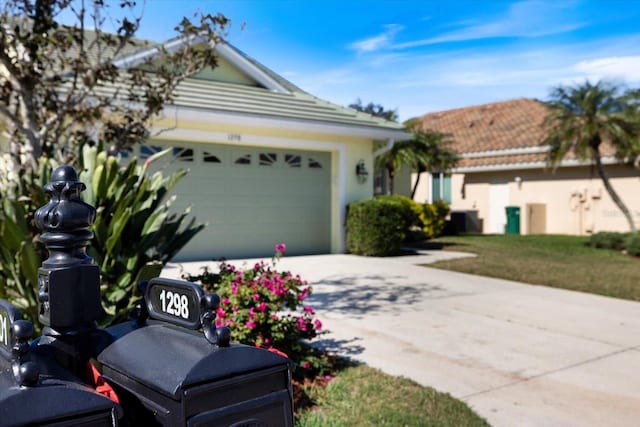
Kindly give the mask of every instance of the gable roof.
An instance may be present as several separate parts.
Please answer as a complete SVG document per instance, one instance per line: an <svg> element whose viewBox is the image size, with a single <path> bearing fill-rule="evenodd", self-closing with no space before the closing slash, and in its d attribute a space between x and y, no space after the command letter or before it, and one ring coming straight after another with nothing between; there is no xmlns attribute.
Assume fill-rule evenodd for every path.
<svg viewBox="0 0 640 427"><path fill-rule="evenodd" d="M548 112L547 106L536 100L521 98L511 100L462 108L427 114L419 118L422 129L451 134L453 138L452 148L462 155L456 170L468 170L480 168L492 169L498 166L521 166L539 165L545 162L547 149L539 145L544 135L542 124Z"/></svg>
<svg viewBox="0 0 640 427"><path fill-rule="evenodd" d="M215 45L216 53L242 73L255 82L255 86L220 81L195 76L186 79L178 85L173 105L182 109L202 112L212 119L223 120L230 118L256 119L255 123L266 123L270 119L279 123L292 122L294 126L308 123L313 130L330 133L363 136L375 139L390 139L403 140L410 139L410 135L405 132L403 125L322 100L306 92L225 41L221 40ZM116 61L118 67L129 67L137 65L150 57L158 55L160 51L157 45L148 47ZM187 43L197 43L201 40L195 38L190 40L174 39L164 43L165 49L170 52Z"/></svg>

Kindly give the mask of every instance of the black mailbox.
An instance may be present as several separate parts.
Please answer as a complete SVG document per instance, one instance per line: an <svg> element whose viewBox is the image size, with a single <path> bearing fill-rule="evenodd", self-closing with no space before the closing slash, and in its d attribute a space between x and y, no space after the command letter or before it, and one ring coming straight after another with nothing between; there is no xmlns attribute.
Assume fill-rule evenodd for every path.
<svg viewBox="0 0 640 427"><path fill-rule="evenodd" d="M213 311L220 305L217 295L206 295L200 287L190 282L158 278L142 286L145 296L140 315L129 323L114 326L108 330L115 338L114 342L101 352L98 358L105 378L115 386L126 414L135 414L137 418L132 425L199 426L293 426L290 368L288 359L263 349L242 345L229 345L228 328L215 328Z"/></svg>
<svg viewBox="0 0 640 427"><path fill-rule="evenodd" d="M198 426L292 426L292 410L288 360L268 351L243 345L231 345L227 347L214 347L201 334L184 331L177 327L160 322L151 322L147 326L130 332L118 339L100 354L99 358L105 378L115 387L126 413L135 413L137 418L133 425Z"/></svg>
<svg viewBox="0 0 640 427"><path fill-rule="evenodd" d="M111 400L98 393L58 364L47 355L39 352L28 344L27 340L33 332L32 323L22 320L18 310L6 301L0 299L0 426L23 426L27 425L54 426L117 426L117 420L122 413L120 407Z"/></svg>
<svg viewBox="0 0 640 427"><path fill-rule="evenodd" d="M35 222L45 232L40 236L50 253L38 271L40 311L39 319L45 325L41 336L29 343L34 325L22 319L19 311L6 301L0 300L0 426L143 426L154 425L179 426L293 426L293 414L290 361L286 358L263 349L230 343L231 331L226 327L216 328L215 320L220 298L215 294L206 294L199 286L189 282L159 278L139 285L143 294L142 303L132 311L132 320L104 330L95 325L104 314L100 301L98 268L85 252L92 235L88 228L94 221L96 209L79 199L84 187L73 168L63 165L53 172L52 181L44 187L51 200L35 213ZM97 362L103 377L113 389L96 391L87 376L87 369Z"/></svg>

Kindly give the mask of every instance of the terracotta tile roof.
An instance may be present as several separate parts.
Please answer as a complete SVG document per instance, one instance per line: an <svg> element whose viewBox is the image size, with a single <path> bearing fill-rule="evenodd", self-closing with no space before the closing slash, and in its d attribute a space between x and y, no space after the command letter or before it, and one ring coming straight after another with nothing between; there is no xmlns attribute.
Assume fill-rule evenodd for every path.
<svg viewBox="0 0 640 427"><path fill-rule="evenodd" d="M548 112L547 107L542 102L532 99L521 98L511 100L456 109L427 114L418 118L423 130L436 131L451 134L454 140L452 146L462 157L457 169L497 167L501 169L520 168L527 166L538 167L546 163L546 152L540 144L544 135L542 124ZM614 158L615 150L606 139L600 148L601 155L606 158ZM576 155L570 151L564 159L575 161Z"/></svg>
<svg viewBox="0 0 640 427"><path fill-rule="evenodd" d="M420 118L423 129L437 131L452 134L455 140L454 146L460 153L479 152L515 148L531 147L538 146L543 134L541 125L548 111L546 106L540 102L532 99L519 98L519 99L462 108L427 114Z"/></svg>

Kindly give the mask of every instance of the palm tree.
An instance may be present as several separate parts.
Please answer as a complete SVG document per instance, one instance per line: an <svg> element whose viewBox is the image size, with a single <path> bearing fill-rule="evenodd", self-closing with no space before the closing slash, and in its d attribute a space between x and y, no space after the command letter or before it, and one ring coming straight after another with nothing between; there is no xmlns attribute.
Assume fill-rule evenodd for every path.
<svg viewBox="0 0 640 427"><path fill-rule="evenodd" d="M393 189L394 178L397 172L402 166L406 166L413 170L420 172L431 171L444 171L449 169L454 166L457 161L457 155L446 146L450 143L449 135L436 132L431 132L419 130L415 128L412 130L413 136L411 140L394 144L390 150L382 154L376 158L376 168L381 169L386 169L389 180L389 185L388 190L389 194L393 194L394 188ZM412 190L412 198L415 193L417 186L417 181Z"/></svg>
<svg viewBox="0 0 640 427"><path fill-rule="evenodd" d="M409 165L410 167L416 164L416 157L422 154L416 151L410 141L404 141L402 142L396 142L391 149L387 151L375 158L375 167L379 170L386 170L388 178L388 194L394 194L394 178L398 170L404 165Z"/></svg>
<svg viewBox="0 0 640 427"><path fill-rule="evenodd" d="M631 231L636 232L636 227L630 212L612 186L602 161L602 144L607 144L614 148L616 157L622 160L640 154L640 112L638 108L639 91L627 91L621 94L619 87L601 81L593 85L587 81L583 84L572 87L557 87L550 94L551 101L544 103L551 109L543 124L548 127L548 131L541 144L549 146L548 161L555 169L569 152L581 159L593 162L608 194L627 219Z"/></svg>
<svg viewBox="0 0 640 427"><path fill-rule="evenodd" d="M458 154L449 148L453 141L450 135L438 132L428 132L417 130L414 133L413 143L427 156L422 156L416 159L415 168L417 172L416 180L412 189L411 198L414 199L420 180L422 172L446 172L455 167L459 159Z"/></svg>

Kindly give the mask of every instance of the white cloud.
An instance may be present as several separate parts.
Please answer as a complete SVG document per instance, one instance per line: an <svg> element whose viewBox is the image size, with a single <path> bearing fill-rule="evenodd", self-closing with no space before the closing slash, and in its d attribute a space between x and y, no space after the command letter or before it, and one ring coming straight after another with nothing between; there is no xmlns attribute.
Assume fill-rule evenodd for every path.
<svg viewBox="0 0 640 427"><path fill-rule="evenodd" d="M564 22L563 12L565 8L562 4L551 4L539 1L525 1L512 4L504 15L488 22L479 24L464 21L462 28L433 37L394 45L395 49L402 49L448 42L472 40L500 37L536 37L567 32L583 27L585 23L575 22Z"/></svg>
<svg viewBox="0 0 640 427"><path fill-rule="evenodd" d="M594 81L601 80L621 79L627 81L640 81L640 56L613 56L590 60L579 61L574 67L575 71L583 75L587 78Z"/></svg>
<svg viewBox="0 0 640 427"><path fill-rule="evenodd" d="M397 33L405 28L403 26L396 24L385 25L385 31L379 35L355 42L349 44L349 48L360 53L376 51L389 46Z"/></svg>

